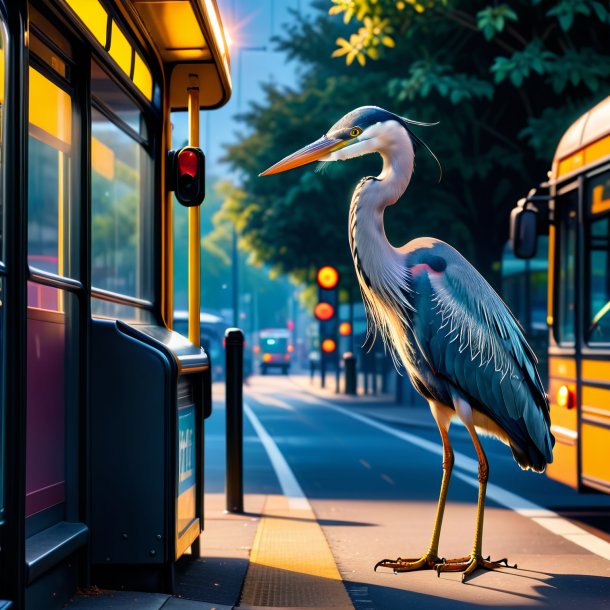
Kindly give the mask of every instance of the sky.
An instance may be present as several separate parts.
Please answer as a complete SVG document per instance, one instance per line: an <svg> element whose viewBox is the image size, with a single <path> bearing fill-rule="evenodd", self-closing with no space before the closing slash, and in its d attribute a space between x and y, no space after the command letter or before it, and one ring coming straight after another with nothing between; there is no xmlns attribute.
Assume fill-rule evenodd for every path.
<svg viewBox="0 0 610 610"><path fill-rule="evenodd" d="M311 0L217 0L223 23L233 40L230 50L233 93L229 102L221 109L202 112L200 121L201 129L201 145L206 155L207 175L222 177L228 170L219 162L224 153L223 146L227 143L237 141L240 125L235 120L235 116L248 108L250 102L264 100L261 83L273 82L290 87L296 83L298 67L295 63L288 63L282 53L274 51L273 36L281 34L287 22L295 18L290 11L301 11L310 14L314 12L310 5ZM187 138L187 124L185 112L174 116L174 147L183 145Z"/></svg>

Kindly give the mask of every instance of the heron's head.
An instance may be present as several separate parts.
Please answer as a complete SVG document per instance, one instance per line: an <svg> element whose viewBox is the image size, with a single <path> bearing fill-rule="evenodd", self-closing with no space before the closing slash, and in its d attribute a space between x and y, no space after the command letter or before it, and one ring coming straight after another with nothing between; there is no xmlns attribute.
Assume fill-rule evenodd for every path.
<svg viewBox="0 0 610 610"><path fill-rule="evenodd" d="M412 124L424 126L436 125L436 123L422 123L405 118L375 106L364 106L351 111L334 124L325 135L278 162L259 175L264 176L283 172L316 161L334 161L345 160L371 153L377 152L390 154L395 146L402 145L399 153L414 156L415 146L421 144L438 160L430 150L409 128ZM409 146L404 146L405 139ZM409 138L404 138L405 132Z"/></svg>

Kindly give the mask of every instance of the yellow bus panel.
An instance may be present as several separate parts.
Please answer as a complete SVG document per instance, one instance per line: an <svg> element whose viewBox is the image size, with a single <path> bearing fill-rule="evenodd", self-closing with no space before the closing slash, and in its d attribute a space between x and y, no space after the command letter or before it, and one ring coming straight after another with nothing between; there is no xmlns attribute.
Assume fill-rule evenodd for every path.
<svg viewBox="0 0 610 610"><path fill-rule="evenodd" d="M578 487L578 422L576 406L569 408L557 405L557 396L560 388L565 385L575 394L576 384L574 377L576 368L574 360L568 359L551 358L549 362L550 373L559 374L559 378L551 377L549 381L549 393L551 425L551 430L556 440L553 452L554 458L553 463L547 467L547 473L550 478L557 480L572 487Z"/></svg>
<svg viewBox="0 0 610 610"><path fill-rule="evenodd" d="M596 414L600 417L605 418L609 421L605 422L610 425L610 389L606 389L588 386L583 383L582 392L582 413L588 412L592 414Z"/></svg>
<svg viewBox="0 0 610 610"><path fill-rule="evenodd" d="M582 360L582 376L583 380L595 381L610 382L610 365L607 360Z"/></svg>
<svg viewBox="0 0 610 610"><path fill-rule="evenodd" d="M576 378L576 364L574 359L567 358L549 357L549 377L556 377L565 378L573 380Z"/></svg>
<svg viewBox="0 0 610 610"><path fill-rule="evenodd" d="M556 439L556 441L553 452L553 462L547 466L547 475L551 478L574 488L578 488L577 438L572 439L559 433L554 425L551 429Z"/></svg>
<svg viewBox="0 0 610 610"><path fill-rule="evenodd" d="M599 426L583 421L582 426L582 471L583 481L588 485L610 491L610 461L609 457L610 437L610 428Z"/></svg>

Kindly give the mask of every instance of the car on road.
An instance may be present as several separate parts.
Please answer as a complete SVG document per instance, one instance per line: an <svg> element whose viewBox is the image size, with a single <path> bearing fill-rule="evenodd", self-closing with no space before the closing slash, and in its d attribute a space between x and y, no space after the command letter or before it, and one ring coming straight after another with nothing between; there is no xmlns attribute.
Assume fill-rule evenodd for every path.
<svg viewBox="0 0 610 610"><path fill-rule="evenodd" d="M290 330L285 329L267 329L259 332L259 339L258 350L261 375L266 375L270 369L279 369L286 376L289 372L291 364L291 356L293 349Z"/></svg>

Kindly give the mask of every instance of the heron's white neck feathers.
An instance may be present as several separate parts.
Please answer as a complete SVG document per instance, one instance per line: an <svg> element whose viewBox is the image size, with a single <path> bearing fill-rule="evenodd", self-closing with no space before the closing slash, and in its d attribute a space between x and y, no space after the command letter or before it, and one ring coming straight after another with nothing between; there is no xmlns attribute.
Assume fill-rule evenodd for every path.
<svg viewBox="0 0 610 610"><path fill-rule="evenodd" d="M383 169L377 178L366 178L360 182L353 195L350 211L349 230L350 246L369 322L369 333L379 332L394 358L400 360L406 367L411 360L406 333L409 324L408 312L412 307L407 299L408 273L405 264L405 255L388 243L383 224L383 212L386 207L395 203L404 192L410 180L413 170L414 150L410 139L404 128L394 121L375 125L375 137L363 142L376 141L375 152L379 152L383 159ZM371 127L364 134L369 135Z"/></svg>

